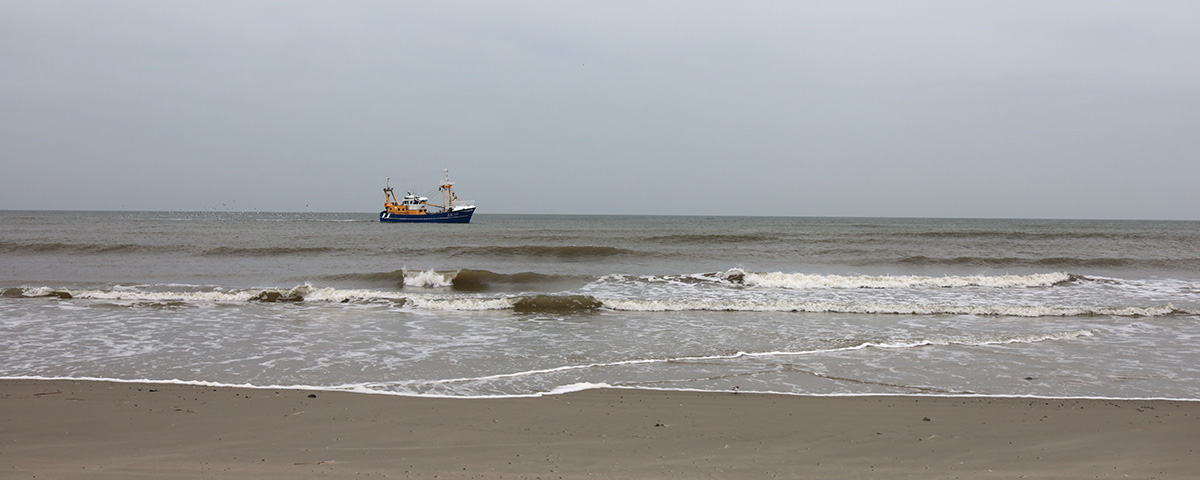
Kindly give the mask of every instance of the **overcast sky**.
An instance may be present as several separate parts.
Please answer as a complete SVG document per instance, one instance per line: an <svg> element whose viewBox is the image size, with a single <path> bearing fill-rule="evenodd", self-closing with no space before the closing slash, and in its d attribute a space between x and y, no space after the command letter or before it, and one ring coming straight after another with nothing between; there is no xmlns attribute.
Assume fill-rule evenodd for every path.
<svg viewBox="0 0 1200 480"><path fill-rule="evenodd" d="M399 189L431 194L447 167L462 199L477 200L480 213L526 213L1200 219L1200 1L538 1L90 1L0 0L0 209L348 211L379 212L385 176Z"/></svg>

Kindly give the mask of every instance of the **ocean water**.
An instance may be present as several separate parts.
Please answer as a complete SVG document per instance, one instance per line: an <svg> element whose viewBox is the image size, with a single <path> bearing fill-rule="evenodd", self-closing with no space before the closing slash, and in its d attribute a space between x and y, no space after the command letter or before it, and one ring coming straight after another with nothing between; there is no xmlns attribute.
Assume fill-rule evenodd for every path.
<svg viewBox="0 0 1200 480"><path fill-rule="evenodd" d="M375 213L85 212L0 211L0 377L178 381L237 385L309 387L411 395L472 397L536 395L596 386L827 395L907 394L1200 399L1200 222L726 217L479 215L468 225L380 224Z"/></svg>

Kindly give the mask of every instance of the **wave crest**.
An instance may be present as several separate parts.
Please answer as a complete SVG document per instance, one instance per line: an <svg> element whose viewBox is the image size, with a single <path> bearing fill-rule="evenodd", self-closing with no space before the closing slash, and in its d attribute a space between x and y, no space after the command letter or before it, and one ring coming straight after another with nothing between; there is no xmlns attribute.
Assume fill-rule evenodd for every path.
<svg viewBox="0 0 1200 480"><path fill-rule="evenodd" d="M778 236L763 234L678 234L674 235L666 235L647 237L645 241L656 242L679 243L705 245L736 244L750 242L764 242L777 240Z"/></svg>
<svg viewBox="0 0 1200 480"><path fill-rule="evenodd" d="M604 306L602 302L593 297L585 295L536 295L538 296L520 297L513 302L513 310L518 313L569 313L595 310Z"/></svg>
<svg viewBox="0 0 1200 480"><path fill-rule="evenodd" d="M500 273L484 270L465 269L457 270L441 270L431 269L423 271L410 271L398 270L387 272L351 273L324 275L316 278L324 281L345 282L401 288L407 287L436 288L451 287L454 291L469 292L483 292L515 288L544 287L562 287L572 285L583 285L590 277L545 274L536 272Z"/></svg>
<svg viewBox="0 0 1200 480"><path fill-rule="evenodd" d="M426 271L405 273L404 278L404 285L410 287L437 288L444 287L448 287L452 285L453 273L441 273L431 269Z"/></svg>
<svg viewBox="0 0 1200 480"><path fill-rule="evenodd" d="M963 315L1009 317L1061 317L1100 316L1133 318L1181 315L1200 316L1200 310L1181 308L1169 303L1145 306L1080 306L993 304L890 303L815 301L799 299L768 299L751 296L718 298L670 299L606 298L602 296L575 294L559 294L500 296L405 293L367 289L342 289L305 284L290 288L263 288L226 290L195 287L169 291L148 291L133 287L116 287L109 289L73 289L42 287L17 287L0 289L0 299L47 298L65 300L97 300L109 302L130 302L126 306L154 304L196 304L229 303L339 303L386 302L396 305L409 305L416 309L459 311L488 310L511 310L517 313L540 313L569 314L605 310L635 312L672 312L695 311L718 312L769 312L861 314L876 315ZM444 281L440 273L428 271L431 281Z"/></svg>
<svg viewBox="0 0 1200 480"><path fill-rule="evenodd" d="M406 298L397 293L369 290L341 289L326 287L314 287L308 283L290 288L266 288L230 290L146 291L131 288L97 289L59 289L47 287L24 287L2 289L3 298L48 298L138 302L133 305L144 305L140 302L163 303L238 303L251 302L274 303L319 302L342 303L379 300L404 303Z"/></svg>
<svg viewBox="0 0 1200 480"><path fill-rule="evenodd" d="M751 286L792 289L882 289L935 287L940 288L983 287L997 288L1046 287L1058 285L1081 279L1083 277L1063 272L1046 273L1026 275L972 276L947 276L939 277L917 276L855 276L774 273L762 273L746 272L734 269L720 276L730 281Z"/></svg>
<svg viewBox="0 0 1200 480"><path fill-rule="evenodd" d="M338 249L329 247L255 247L251 248L229 247L224 246L205 250L202 254L206 256L236 256L259 257L298 255L311 255L328 253L338 251Z"/></svg>
<svg viewBox="0 0 1200 480"><path fill-rule="evenodd" d="M124 254L150 252L155 253L177 252L177 248L173 246L169 247L135 244L82 244L55 242L39 242L27 243L0 241L0 252L44 254L51 253L84 254Z"/></svg>
<svg viewBox="0 0 1200 480"><path fill-rule="evenodd" d="M463 269L456 273L451 282L454 289L458 291L475 292L487 291L496 286L504 285L517 286L554 285L572 280L573 278L559 275L551 275L533 272L523 272L511 274L505 274L482 270Z"/></svg>
<svg viewBox="0 0 1200 480"><path fill-rule="evenodd" d="M49 298L70 299L74 298L70 291L62 289L57 289L49 287L30 287L28 288L10 288L0 289L0 298Z"/></svg>
<svg viewBox="0 0 1200 480"><path fill-rule="evenodd" d="M319 277L319 279L338 282L358 282L384 284L391 286L403 286L405 279L405 273L402 269L388 272L350 273L326 275Z"/></svg>
<svg viewBox="0 0 1200 480"><path fill-rule="evenodd" d="M776 301L724 300L674 301L614 299L603 301L604 307L614 310L648 312L693 311L767 312L820 313L906 315L963 315L1029 317L1111 316L1122 317L1158 317L1177 314L1192 315L1200 313L1178 308L1171 304L1141 307L1074 307L1007 305L958 305L847 303L796 301Z"/></svg>
<svg viewBox="0 0 1200 480"><path fill-rule="evenodd" d="M551 257L561 260L569 261L574 260L590 260L618 256L643 256L645 253L627 249L607 246L558 246L526 245L524 246L494 246L472 247L449 247L441 249L440 252L454 256L474 255L479 256L534 257Z"/></svg>

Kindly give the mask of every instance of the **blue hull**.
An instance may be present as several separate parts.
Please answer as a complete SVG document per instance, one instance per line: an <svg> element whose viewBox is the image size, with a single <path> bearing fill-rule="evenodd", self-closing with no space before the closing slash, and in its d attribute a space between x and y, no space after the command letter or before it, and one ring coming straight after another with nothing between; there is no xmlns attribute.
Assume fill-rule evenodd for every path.
<svg viewBox="0 0 1200 480"><path fill-rule="evenodd" d="M474 212L474 208L450 212L422 214L424 215L390 215L385 211L381 212L379 218L381 222L414 223L469 223Z"/></svg>

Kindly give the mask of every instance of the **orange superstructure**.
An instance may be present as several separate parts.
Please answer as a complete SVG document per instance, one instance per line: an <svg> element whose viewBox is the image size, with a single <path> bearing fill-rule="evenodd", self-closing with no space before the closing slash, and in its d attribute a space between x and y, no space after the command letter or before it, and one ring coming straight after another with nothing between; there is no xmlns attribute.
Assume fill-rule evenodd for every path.
<svg viewBox="0 0 1200 480"><path fill-rule="evenodd" d="M397 200L395 196L392 188L389 186L384 188L385 196L385 212L394 215L424 215L428 213L425 206L428 199L410 194L406 195L402 201Z"/></svg>

